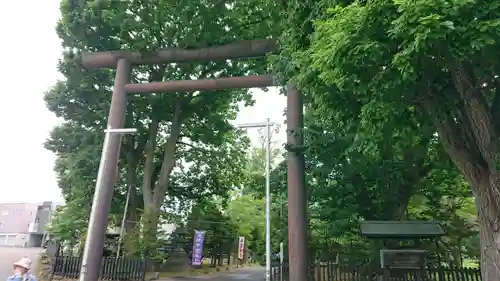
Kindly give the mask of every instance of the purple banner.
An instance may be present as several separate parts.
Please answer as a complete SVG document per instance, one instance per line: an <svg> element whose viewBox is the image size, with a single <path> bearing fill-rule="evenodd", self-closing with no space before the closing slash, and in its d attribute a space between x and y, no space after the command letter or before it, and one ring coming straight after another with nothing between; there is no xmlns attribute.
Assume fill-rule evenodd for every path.
<svg viewBox="0 0 500 281"><path fill-rule="evenodd" d="M194 236L193 243L192 258L191 265L194 266L199 266L202 264L203 252L203 247L204 241L205 231L200 231L196 230Z"/></svg>

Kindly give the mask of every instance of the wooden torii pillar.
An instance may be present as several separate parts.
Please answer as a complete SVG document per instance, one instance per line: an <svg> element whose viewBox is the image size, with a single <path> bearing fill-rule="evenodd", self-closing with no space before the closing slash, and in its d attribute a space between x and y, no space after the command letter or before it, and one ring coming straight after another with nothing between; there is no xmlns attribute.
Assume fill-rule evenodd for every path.
<svg viewBox="0 0 500 281"><path fill-rule="evenodd" d="M263 75L195 80L188 80L139 84L129 83L133 65L145 65L250 58L263 56L278 49L276 40L270 39L240 41L224 45L190 50L171 48L167 48L145 55L136 52L118 51L97 52L84 54L82 58L83 65L88 69L105 68L116 68L116 73L108 118L108 129L123 129L126 112L127 94L163 93L184 91L186 92L275 86L272 75ZM82 263L80 281L97 281L99 277L105 234L113 191L116 181L117 167L121 143L121 135L109 134L107 149L103 150L101 165L101 180L97 184L94 196ZM289 277L289 281L303 281L308 280L309 257L308 248L308 230L305 183L304 157L301 151L288 151L288 197ZM300 93L292 86L287 86L287 141L291 146L303 144L302 132L303 124L303 106Z"/></svg>

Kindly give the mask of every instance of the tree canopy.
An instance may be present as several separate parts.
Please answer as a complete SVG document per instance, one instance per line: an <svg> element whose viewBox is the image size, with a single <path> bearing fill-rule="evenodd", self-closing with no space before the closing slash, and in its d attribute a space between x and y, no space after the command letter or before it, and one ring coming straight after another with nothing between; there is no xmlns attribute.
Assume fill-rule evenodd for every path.
<svg viewBox="0 0 500 281"><path fill-rule="evenodd" d="M353 263L373 263L381 246L358 236L359 221L364 220L388 220L419 219L440 221L448 233L442 242L446 252L444 264L459 265L481 258L483 279L489 281L500 275L499 217L500 208L498 160L500 119L499 67L500 3L476 0L438 0L304 1L276 2L256 0L228 1L177 1L174 5L165 1L86 1L79 3L63 0L61 6L62 17L56 29L65 49L58 68L65 77L44 95L48 108L66 122L54 129L46 146L57 155L56 171L67 205L57 218L52 231L65 239L76 239L81 233L64 231L82 223L68 218L88 214L109 105L113 74L111 70L85 70L80 63L81 52L123 49L144 52L167 47L192 49L248 39L277 38L281 49L277 55L251 60L135 67L133 83L271 73L284 83L294 83L305 98L305 148L311 249L316 259L333 259ZM151 232L155 238L158 219L161 212L174 212L183 218L186 232L205 227L213 239L208 249L218 251L222 241L232 244L236 236L246 236L252 253L263 255L263 198L262 149L249 150L249 143L243 132L232 127L228 121L236 119L240 104L252 105L251 93L245 90L141 95L129 97L125 126L139 129L137 135L124 137L119 166L119 177L111 211L117 217L122 211L127 190L132 187L128 229L152 220ZM281 162L273 166L272 178L273 250L286 238L286 164ZM429 244L427 248L434 252L441 250ZM282 149L272 153L277 160Z"/></svg>
<svg viewBox="0 0 500 281"><path fill-rule="evenodd" d="M123 48L142 52L169 46L188 48L208 46L246 38L261 37L259 31L251 28L254 21L261 22L266 21L259 9L245 2L236 2L230 5L223 2L214 3L203 1L169 5L165 2L153 4L142 1L105 1L78 3L71 1L61 1L61 17L56 29L63 43L64 52L58 68L65 77L47 92L45 98L48 108L58 116L64 118L65 122L53 131L46 147L58 155L57 170L61 187L67 200L71 200L73 189L87 189L87 200L91 197L105 127L114 72L106 69L86 71L79 62L80 52L112 50ZM119 214L128 186L132 186L130 221L139 221L141 216L135 211L149 207L155 218L164 204L166 196L177 198L179 203L211 194L223 195L235 184L234 180L240 172L237 165L243 165L245 148L248 142L240 131L235 130L228 122L236 117L239 103L252 104L251 95L245 90L204 93L176 93L161 95L132 96L128 104L125 126L138 129L138 135L124 137L122 153L120 160L120 181L116 199L118 203L112 211ZM235 76L262 72L265 67L265 59L244 62L232 61L152 67L139 67L134 70L133 82L143 82ZM158 10L158 5L166 6Z"/></svg>
<svg viewBox="0 0 500 281"><path fill-rule="evenodd" d="M365 167L375 157L384 164L377 172L388 171L383 168L396 163L401 172L379 175L378 182L388 179L391 184L397 183L407 164L416 182L408 181L414 189L428 181L430 176L440 180L438 184L451 184L456 187L461 180L451 174L443 177L443 170L452 173L457 169L470 186L476 198L483 249L482 270L484 280L491 280L500 273L496 266L500 261L496 233L499 213L499 198L496 194L497 185L498 125L497 111L498 91L498 60L492 58L498 57L498 3L489 1L376 1L308 1L292 3L282 37L282 60L293 61L292 65L279 64L283 73L292 77L310 102L310 107L334 126L334 134L341 134L347 143L348 156L343 156L344 150L334 152L351 167L356 162L362 165L357 177L366 177ZM354 152L364 157L361 163L350 157ZM422 150L415 160L412 147ZM383 153L388 145L393 155ZM455 169L448 166L449 159L455 164ZM389 187L382 182L376 188Z"/></svg>

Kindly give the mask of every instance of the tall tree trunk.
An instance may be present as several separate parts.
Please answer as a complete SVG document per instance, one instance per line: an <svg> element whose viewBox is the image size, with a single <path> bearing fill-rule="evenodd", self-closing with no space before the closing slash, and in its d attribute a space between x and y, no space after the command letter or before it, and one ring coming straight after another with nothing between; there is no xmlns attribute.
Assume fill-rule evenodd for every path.
<svg viewBox="0 0 500 281"><path fill-rule="evenodd" d="M170 126L170 132L167 140L164 146L164 155L157 180L152 180L155 178L154 173L154 150L156 145L159 123L157 119L153 119L149 128L149 140L146 149L146 157L143 184L144 202L145 206L151 206L156 212L160 210L167 192L169 183L170 175L175 165L176 159L177 143L180 137L182 125L182 99L177 104L173 119Z"/></svg>
<svg viewBox="0 0 500 281"><path fill-rule="evenodd" d="M481 267L483 280L488 281L499 280L500 272L500 175L498 171L497 160L499 151L498 138L491 114L487 107L487 103L478 86L474 84L472 76L468 71L469 67L463 65L458 63L453 74L453 80L456 87L460 93L464 103L464 108L470 128L469 132L471 132L476 144L475 163L462 163L468 166L474 165L479 166L471 172L470 168L462 166L462 171L469 173L464 175L472 186L472 189L475 195L480 227L481 253Z"/></svg>
<svg viewBox="0 0 500 281"><path fill-rule="evenodd" d="M473 75L467 71L472 68L457 63L451 71L453 85L457 91L451 91L447 94L444 90L433 95L428 93L423 93L422 106L433 119L443 146L470 185L475 197L479 223L480 227L481 263L482 281L498 281L500 274L500 174L498 170L498 137L491 113L482 92L480 86L475 85ZM451 104L447 110L443 110L443 104ZM444 103L439 98L450 99Z"/></svg>
<svg viewBox="0 0 500 281"><path fill-rule="evenodd" d="M138 204L137 202L139 198L138 199L137 191L135 186L131 186L130 189L130 198L129 203L126 220L125 225L125 229L126 233L130 233L134 228L137 223L138 223L140 219L140 215L138 212Z"/></svg>
<svg viewBox="0 0 500 281"><path fill-rule="evenodd" d="M147 142L147 139L129 138L125 144L127 149L126 152L126 158L127 162L126 171L126 178L127 190L130 192L129 197L129 202L128 202L125 226L126 233L130 233L140 219L140 215L138 211L141 205L138 200L137 187L140 183L138 177L138 165L141 161L142 156L145 146Z"/></svg>
<svg viewBox="0 0 500 281"><path fill-rule="evenodd" d="M182 124L182 102L180 99L175 110L174 117L170 126L170 133L164 147L164 155L157 181L154 174L155 170L154 159L154 154L159 124L158 119L153 119L149 128L149 140L146 149L146 159L143 183L144 209L144 213L142 218L143 234L147 245L146 255L156 247L155 242L158 229L159 217L160 213L168 188L171 173L175 165L176 157L177 142L180 137Z"/></svg>
<svg viewBox="0 0 500 281"><path fill-rule="evenodd" d="M463 242L462 244L462 240L460 237L457 242L458 254L458 261L459 267L463 267L464 264L463 263L464 260L463 259L462 246Z"/></svg>
<svg viewBox="0 0 500 281"><path fill-rule="evenodd" d="M157 138L159 127L160 121L157 115L160 109L157 105L151 104L152 109L150 113L151 115L151 122L149 123L148 130L147 138L145 143L144 150L145 157L142 186L143 199L144 207L144 211L153 204L153 188L155 180L155 151L157 143ZM154 67L150 67L150 76L148 80L150 83L155 81L162 80L165 70L166 66L162 65L156 71Z"/></svg>
<svg viewBox="0 0 500 281"><path fill-rule="evenodd" d="M144 204L144 207L151 206L153 203L153 191L152 187L154 174L154 157L157 140L158 129L159 125L159 120L153 116L148 128L148 139L147 144L145 150L145 160L143 176L142 188Z"/></svg>
<svg viewBox="0 0 500 281"><path fill-rule="evenodd" d="M182 105L183 101L180 99L176 106L174 117L171 123L170 129L170 133L168 137L167 141L164 146L164 154L161 168L158 179L153 191L153 205L156 210L159 211L162 205L167 192L171 173L175 165L176 161L177 143L180 137L182 125Z"/></svg>
<svg viewBox="0 0 500 281"><path fill-rule="evenodd" d="M483 183L479 183L474 190L476 190L476 204L478 212L478 215L480 230L481 266L482 276L485 281L499 280L500 276L500 228L499 211L498 207L500 203L500 197L498 191L500 187L489 180L489 177L485 174Z"/></svg>

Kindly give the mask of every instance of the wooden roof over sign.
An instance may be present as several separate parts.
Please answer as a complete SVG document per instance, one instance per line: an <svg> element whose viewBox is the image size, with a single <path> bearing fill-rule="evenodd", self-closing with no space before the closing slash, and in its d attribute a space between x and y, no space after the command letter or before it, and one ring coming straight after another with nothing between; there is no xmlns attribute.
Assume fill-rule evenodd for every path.
<svg viewBox="0 0 500 281"><path fill-rule="evenodd" d="M360 229L361 233L361 236L368 238L391 239L407 239L411 238L415 239L424 238L434 238L446 234L440 224L434 221L362 221Z"/></svg>

